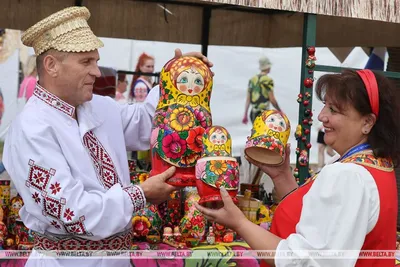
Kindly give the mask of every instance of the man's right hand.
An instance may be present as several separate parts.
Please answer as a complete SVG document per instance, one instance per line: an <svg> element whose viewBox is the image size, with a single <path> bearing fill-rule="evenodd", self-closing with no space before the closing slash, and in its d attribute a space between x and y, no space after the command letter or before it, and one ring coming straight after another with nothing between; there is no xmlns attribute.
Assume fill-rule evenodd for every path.
<svg viewBox="0 0 400 267"><path fill-rule="evenodd" d="M175 172L176 168L171 166L169 169L162 173L148 178L147 180L140 185L143 191L147 201L153 204L158 204L162 203L170 198L170 194L174 191L179 189L166 183L166 180L172 176Z"/></svg>

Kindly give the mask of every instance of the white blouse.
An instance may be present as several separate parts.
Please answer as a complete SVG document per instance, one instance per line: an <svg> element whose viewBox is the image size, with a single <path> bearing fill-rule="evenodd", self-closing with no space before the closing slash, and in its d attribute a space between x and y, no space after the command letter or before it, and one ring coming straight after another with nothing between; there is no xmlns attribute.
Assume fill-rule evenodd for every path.
<svg viewBox="0 0 400 267"><path fill-rule="evenodd" d="M360 250L368 233L372 231L378 220L380 207L378 190L372 175L363 167L353 163L342 163L338 162L324 167L303 199L303 207L299 223L296 226L296 232L280 242L277 248L277 253L293 252L298 259L291 259L275 258L276 267L291 266L335 266L339 267L354 266L358 258L342 260L325 260L313 258L296 251L303 250L351 250L356 251Z"/></svg>

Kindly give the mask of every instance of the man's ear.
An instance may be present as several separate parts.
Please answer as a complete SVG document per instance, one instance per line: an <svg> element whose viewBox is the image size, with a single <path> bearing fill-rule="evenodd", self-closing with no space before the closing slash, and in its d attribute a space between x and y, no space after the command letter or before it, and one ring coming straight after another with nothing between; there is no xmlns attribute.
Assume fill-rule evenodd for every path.
<svg viewBox="0 0 400 267"><path fill-rule="evenodd" d="M49 54L45 56L43 60L43 67L46 72L52 77L54 78L58 76L59 68L60 67L59 65L60 63L55 56Z"/></svg>

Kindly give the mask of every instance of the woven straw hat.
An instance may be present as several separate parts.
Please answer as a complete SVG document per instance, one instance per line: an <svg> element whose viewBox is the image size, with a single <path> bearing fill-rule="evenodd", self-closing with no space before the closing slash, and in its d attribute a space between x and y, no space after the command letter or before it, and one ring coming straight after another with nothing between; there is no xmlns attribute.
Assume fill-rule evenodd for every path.
<svg viewBox="0 0 400 267"><path fill-rule="evenodd" d="M85 52L94 50L104 46L102 42L91 30L87 22L90 16L89 10L85 7L69 7L53 14L37 23L25 31L22 36L21 39L24 45L34 48L35 54L39 55L50 49L67 52Z"/></svg>

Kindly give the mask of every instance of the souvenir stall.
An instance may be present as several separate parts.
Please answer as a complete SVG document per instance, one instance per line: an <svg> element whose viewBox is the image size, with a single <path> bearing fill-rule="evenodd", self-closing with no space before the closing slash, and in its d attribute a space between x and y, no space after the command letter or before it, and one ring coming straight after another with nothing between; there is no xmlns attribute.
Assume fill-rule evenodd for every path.
<svg viewBox="0 0 400 267"><path fill-rule="evenodd" d="M256 121L246 143L245 155L258 161L270 164L280 164L284 155L284 150L289 134L295 134L298 141L297 154L297 164L294 174L301 185L310 177L308 155L310 148L310 127L312 123L312 95L314 71L339 71L340 69L316 64L316 46L396 46L400 40L399 34L392 34L399 29L400 17L395 1L380 1L377 5L371 1L336 1L336 6L330 1L238 1L219 0L178 2L174 1L118 1L113 5L111 0L97 1L60 1L56 4L41 0L48 5L46 11L32 12L38 5L29 10L30 3L26 1L8 1L8 5L26 15L26 20L21 22L9 16L17 13L9 12L0 21L6 27L23 28L34 23L49 13L74 4L87 6L92 13L91 27L100 36L189 43L201 43L205 55L209 44L222 45L246 45L272 47L303 46L300 92L297 100L299 104L299 123L292 132L287 118L279 113L263 113ZM277 203L271 195L260 190L256 178L254 184L239 186L239 164L231 154L231 139L228 131L222 126L212 124L212 113L209 106L213 84L211 71L200 61L194 58L182 58L168 61L160 75L160 99L153 122L153 129L151 137L151 172L140 169L136 161L129 162L132 183L139 184L154 175L163 172L171 166L177 166L176 174L167 182L180 188L171 195L171 200L157 206L148 204L145 209L132 215L133 233L132 250L172 250L189 249L194 252L203 250L228 251L241 251L251 249L233 231L215 223L208 222L194 206L194 201L209 207L220 207L219 187L225 187L233 200L241 209L248 219L268 229ZM0 226L0 243L3 249L31 249L33 245L31 236L18 217L18 210L23 204L19 196L9 199L10 185L8 181L0 183L3 214ZM229 265L244 266L259 266L259 259L226 257L222 261L202 258L193 256L182 259L148 259L132 258L132 265L137 266L153 264L177 266L225 266ZM130 10L138 16L128 13L129 17L148 16L149 7L161 12L163 19L154 25L156 34L151 38L147 33L149 27L141 27L147 31L125 29L132 26L121 22L126 18L120 10ZM169 25L167 4L176 5L179 15ZM0 259L0 266L23 266L25 260ZM343 38L336 38L343 30L344 25L348 26L350 34ZM370 29L375 29L380 33L368 38L357 32L374 32ZM121 28L117 31L106 18L112 18ZM255 34L263 37L268 28L269 38L252 38ZM245 23L246 27L238 27L233 19ZM389 77L400 78L399 73L388 73ZM322 26L317 32L317 19ZM281 38L282 31L289 33ZM352 17L366 20L349 19ZM105 9L108 15L104 16Z"/></svg>

